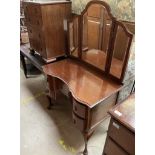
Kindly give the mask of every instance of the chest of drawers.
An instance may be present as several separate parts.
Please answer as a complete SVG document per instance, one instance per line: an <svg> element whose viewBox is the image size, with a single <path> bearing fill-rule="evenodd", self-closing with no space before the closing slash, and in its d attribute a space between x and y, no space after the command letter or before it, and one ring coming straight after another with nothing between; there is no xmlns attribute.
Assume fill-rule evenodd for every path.
<svg viewBox="0 0 155 155"><path fill-rule="evenodd" d="M104 149L103 154L104 155L134 155L135 153L135 125L134 127L135 122L134 115L135 115L134 108L134 95L131 95L128 99L119 105L118 105L109 111L110 114L112 118L111 119L108 131L108 133Z"/></svg>
<svg viewBox="0 0 155 155"><path fill-rule="evenodd" d="M31 49L38 53L42 56L45 61L49 61L58 57L65 55L66 45L65 37L64 24L64 20L66 20L70 18L71 10L71 2L67 1L58 1L44 2L41 1L37 2L23 2L25 18L29 36L30 44Z"/></svg>

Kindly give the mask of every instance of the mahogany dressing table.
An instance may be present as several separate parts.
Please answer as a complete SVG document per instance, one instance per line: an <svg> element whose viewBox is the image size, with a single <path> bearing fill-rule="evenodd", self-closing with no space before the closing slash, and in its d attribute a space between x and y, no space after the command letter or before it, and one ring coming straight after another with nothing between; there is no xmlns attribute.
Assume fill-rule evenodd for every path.
<svg viewBox="0 0 155 155"><path fill-rule="evenodd" d="M55 103L57 96L57 92L61 89L64 84L68 87L69 91L70 100L73 106L72 114L73 122L77 128L81 131L84 137L85 143L85 148L83 154L86 155L88 154L87 147L87 142L89 138L93 133L98 125L104 120L107 115L107 111L117 103L117 98L119 91L123 88L122 82L125 73L128 60L130 52L130 48L133 36L133 35L127 26L112 16L110 8L107 3L98 0L94 0L89 2L84 10L80 15L76 15L69 21L67 25L68 39L68 58L66 59L43 66L43 70L47 77L47 81L49 85L49 89L51 98L53 103Z"/></svg>

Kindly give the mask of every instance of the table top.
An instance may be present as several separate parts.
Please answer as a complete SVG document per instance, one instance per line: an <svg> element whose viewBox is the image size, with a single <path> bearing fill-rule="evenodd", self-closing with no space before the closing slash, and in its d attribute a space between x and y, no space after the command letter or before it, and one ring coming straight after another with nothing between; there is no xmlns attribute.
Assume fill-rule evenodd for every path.
<svg viewBox="0 0 155 155"><path fill-rule="evenodd" d="M46 62L37 54L34 55L30 54L30 49L29 51L30 46L29 42L28 44L23 44L20 46L20 50L21 54L25 56L27 59L28 57L28 61L29 59L33 65L34 64L38 69L42 71L42 66L46 64Z"/></svg>
<svg viewBox="0 0 155 155"><path fill-rule="evenodd" d="M109 110L110 115L116 119L118 121L125 126L130 130L134 132L135 132L135 96L133 93L130 97L123 102L119 104L116 105L116 106Z"/></svg>
<svg viewBox="0 0 155 155"><path fill-rule="evenodd" d="M70 59L66 59L51 64L45 65L43 67L43 71L48 75L50 75L59 79L63 81L68 87L74 98L81 103L86 105L90 107L92 107L99 103L105 99L112 95L121 89L122 85L118 84L115 82L102 76L102 77L98 75L84 67L81 63L76 62L75 60Z"/></svg>

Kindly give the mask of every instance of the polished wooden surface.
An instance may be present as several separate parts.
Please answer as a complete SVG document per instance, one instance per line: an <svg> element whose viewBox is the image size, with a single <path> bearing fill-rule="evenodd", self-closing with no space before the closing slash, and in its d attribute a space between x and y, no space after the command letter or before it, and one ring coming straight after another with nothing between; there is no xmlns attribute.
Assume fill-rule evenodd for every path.
<svg viewBox="0 0 155 155"><path fill-rule="evenodd" d="M135 96L134 94L132 95L126 100L122 103L111 109L110 110L109 112L112 117L113 117L117 120L122 124L134 132L135 130ZM116 114L118 113L121 115Z"/></svg>
<svg viewBox="0 0 155 155"><path fill-rule="evenodd" d="M55 2L55 1L48 3L41 1L32 2L28 1L30 2L24 2L24 12L26 20L26 25L28 29L29 38L30 42L31 48L41 55L44 59L44 60L48 62L53 59L57 57L59 57L63 55L66 55L66 38L64 28L64 20L68 20L70 18L71 10L71 2L67 1Z"/></svg>
<svg viewBox="0 0 155 155"><path fill-rule="evenodd" d="M43 69L46 74L60 79L67 84L72 94L76 100L91 107L96 105L98 102L102 101L119 90L121 87L121 85L115 83L103 77L103 78L100 77L89 71L78 63L78 64L74 61L70 59L66 59L64 60L43 66Z"/></svg>

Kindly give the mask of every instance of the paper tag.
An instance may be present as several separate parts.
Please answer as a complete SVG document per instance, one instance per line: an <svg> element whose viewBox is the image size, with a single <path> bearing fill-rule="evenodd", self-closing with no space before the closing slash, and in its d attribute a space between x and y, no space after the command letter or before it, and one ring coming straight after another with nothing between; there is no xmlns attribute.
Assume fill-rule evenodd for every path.
<svg viewBox="0 0 155 155"><path fill-rule="evenodd" d="M119 116L122 116L122 112L121 114L120 112L116 110L113 112Z"/></svg>
<svg viewBox="0 0 155 155"><path fill-rule="evenodd" d="M114 122L113 121L113 126L118 129L119 129L119 125Z"/></svg>

